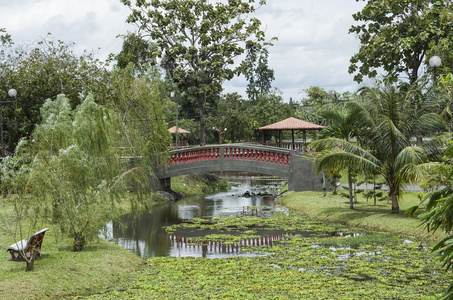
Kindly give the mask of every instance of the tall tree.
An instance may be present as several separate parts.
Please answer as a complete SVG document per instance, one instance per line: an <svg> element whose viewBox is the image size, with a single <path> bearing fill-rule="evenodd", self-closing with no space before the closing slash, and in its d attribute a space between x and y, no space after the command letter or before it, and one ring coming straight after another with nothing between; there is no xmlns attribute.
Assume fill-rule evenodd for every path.
<svg viewBox="0 0 453 300"><path fill-rule="evenodd" d="M264 32L260 28L261 22L256 18L247 16L256 11L255 0L230 0L225 3L216 1L212 4L207 0L155 0L151 1L141 0L132 4L130 0L120 0L133 11L126 22L136 24L142 36L147 37L158 46L157 50L151 53L153 58L159 58L166 71L182 91L196 99L200 124L200 144L204 146L206 142L204 106L207 98L222 90L222 83L243 72L244 64L235 64L235 59L244 53L246 49L260 49L265 42ZM260 5L265 4L265 0L259 0Z"/></svg>
<svg viewBox="0 0 453 300"><path fill-rule="evenodd" d="M248 82L246 92L250 101L256 101L259 95L270 92L272 87L272 81L275 80L274 71L268 67L268 59L269 53L267 49L263 48L260 52L255 49L249 49L247 52L247 56L245 60L245 64L247 68L245 71L245 76ZM257 55L259 52L259 56Z"/></svg>
<svg viewBox="0 0 453 300"><path fill-rule="evenodd" d="M368 2L362 10L352 16L360 24L351 26L349 33L356 34L361 42L360 50L350 60L349 74L356 73L353 80L360 82L367 76L373 78L378 74L378 69L382 68L395 82L400 73L406 73L410 82L414 82L418 77L420 67L426 59L427 51L434 45L447 40L451 50L452 41L450 36L453 29L453 23L449 21L444 11L451 9L450 1L424 0L362 0Z"/></svg>

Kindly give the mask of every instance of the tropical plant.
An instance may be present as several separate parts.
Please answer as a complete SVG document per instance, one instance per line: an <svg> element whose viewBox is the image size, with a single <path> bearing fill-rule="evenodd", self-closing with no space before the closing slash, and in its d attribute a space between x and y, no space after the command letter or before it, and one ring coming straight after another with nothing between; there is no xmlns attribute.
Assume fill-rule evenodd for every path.
<svg viewBox="0 0 453 300"><path fill-rule="evenodd" d="M363 89L361 95L365 101L361 102L357 101L350 104L354 109L357 119L356 124L366 135L366 139L359 145L335 138L329 138L318 142L329 147L319 158L317 162L319 169L328 168L334 166L344 169L353 166L355 171L369 175L382 175L389 189L389 196L392 201L392 212L399 213L398 199L402 190L406 184L419 181L422 175L417 166L432 160L439 159L442 145L445 140L443 136L439 137L432 136L430 140L419 146L411 146L410 138L417 132L435 132L444 125L439 115L432 113L421 114L413 105L411 93L401 93L397 86L388 82L378 87Z"/></svg>
<svg viewBox="0 0 453 300"><path fill-rule="evenodd" d="M421 203L426 206L426 212L421 215L421 224L425 227L428 232L434 232L438 230L445 232L449 235L434 246L433 251L439 254L440 258L443 262L443 266L447 271L451 269L453 265L453 236L452 234L453 228L453 145L451 143L445 151L445 155L443 163L437 164L435 168L430 168L427 175L430 179L430 186L434 187L433 191L427 194ZM452 282L441 299L453 299L453 284ZM418 211L419 205L408 210L409 215L412 216Z"/></svg>
<svg viewBox="0 0 453 300"><path fill-rule="evenodd" d="M318 113L317 118L325 120L326 124L325 128L319 132L319 138L323 139L336 138L348 142L354 139L358 140L360 133L360 129L357 125L356 119L359 115L353 110L354 106L350 106L339 109L332 108L323 110ZM318 170L337 177L339 173L343 171L347 173L350 208L353 209L353 190L352 185L354 176L357 172L351 164L345 169L334 165L323 169L319 168ZM323 140L313 142L312 147L322 147L326 145ZM343 144L339 147L343 148Z"/></svg>

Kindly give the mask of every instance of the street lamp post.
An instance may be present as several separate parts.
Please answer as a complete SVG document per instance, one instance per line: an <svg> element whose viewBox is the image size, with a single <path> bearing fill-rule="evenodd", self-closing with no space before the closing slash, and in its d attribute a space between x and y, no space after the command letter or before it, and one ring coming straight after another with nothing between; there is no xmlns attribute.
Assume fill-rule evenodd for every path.
<svg viewBox="0 0 453 300"><path fill-rule="evenodd" d="M440 67L442 62L440 57L438 56L432 56L429 60L429 64L433 69L434 67L434 81L435 83L437 78L437 74L436 72L438 67Z"/></svg>
<svg viewBox="0 0 453 300"><path fill-rule="evenodd" d="M175 92L172 91L170 95L172 99L176 99L176 118L175 141L175 150L178 150L178 118L178 100L180 99L176 98L175 97Z"/></svg>
<svg viewBox="0 0 453 300"><path fill-rule="evenodd" d="M17 95L17 91L15 89L11 89L8 91L8 95L12 98L14 98L14 100L10 101L0 101L0 132L1 148L1 152L2 160L5 156L5 153L3 135L3 119L2 108L2 104L14 102Z"/></svg>

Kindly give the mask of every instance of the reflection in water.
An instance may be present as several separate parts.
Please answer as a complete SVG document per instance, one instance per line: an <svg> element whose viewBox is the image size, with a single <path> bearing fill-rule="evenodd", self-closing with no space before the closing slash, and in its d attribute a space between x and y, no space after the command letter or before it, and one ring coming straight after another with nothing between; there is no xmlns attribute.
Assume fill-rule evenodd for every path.
<svg viewBox="0 0 453 300"><path fill-rule="evenodd" d="M174 203L169 203L154 209L152 213L145 212L138 216L127 214L121 217L120 223L114 221L106 225L104 232L104 237L124 248L133 251L143 258L159 256L169 256L176 257L189 256L215 258L231 256L234 251L229 252L224 248L217 246L216 251L210 251L210 247L199 247L177 243L167 234L163 227L174 225L193 218L210 218L228 215L238 215L247 206L262 206L272 210L276 209L273 197L256 196L248 197L242 196L248 192L253 195L260 191L274 189L276 185L257 185L249 180L235 184L230 191L213 195L184 198ZM186 238L190 238L190 232Z"/></svg>

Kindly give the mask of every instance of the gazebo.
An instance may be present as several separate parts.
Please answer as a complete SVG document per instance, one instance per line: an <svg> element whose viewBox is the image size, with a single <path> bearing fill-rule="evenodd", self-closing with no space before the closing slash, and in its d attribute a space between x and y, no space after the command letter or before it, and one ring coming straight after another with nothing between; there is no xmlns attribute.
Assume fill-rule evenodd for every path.
<svg viewBox="0 0 453 300"><path fill-rule="evenodd" d="M292 117L291 117L284 120L259 128L262 132L263 145L265 143L265 131L279 131L279 141L276 146L283 148L291 148L294 150L296 149L296 145L294 137L294 130L303 130L303 141L302 145L298 144L299 148L302 146L306 149L306 130L323 130L324 126L319 125L305 121ZM286 143L286 144L282 142L282 130L291 130L292 136L292 143L290 144Z"/></svg>
<svg viewBox="0 0 453 300"><path fill-rule="evenodd" d="M180 137L179 137L178 141L178 145L182 147L188 147L189 145L187 140L183 140L180 138L191 133L190 131L183 129L178 127L178 132ZM175 135L176 133L176 126L174 126L168 129L168 130L170 134ZM173 143L175 147L176 149L176 143Z"/></svg>

